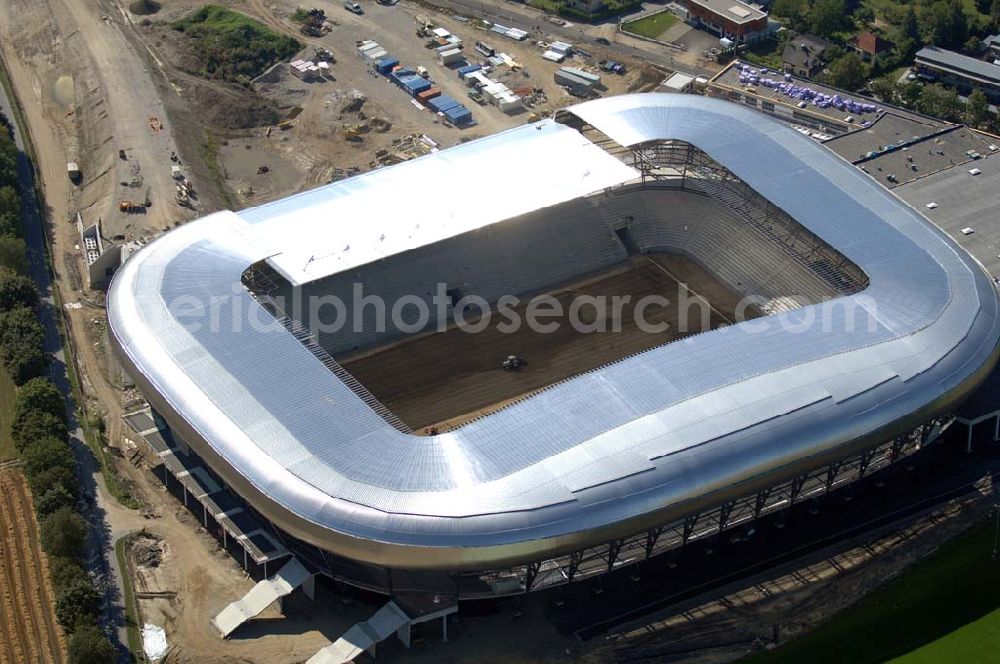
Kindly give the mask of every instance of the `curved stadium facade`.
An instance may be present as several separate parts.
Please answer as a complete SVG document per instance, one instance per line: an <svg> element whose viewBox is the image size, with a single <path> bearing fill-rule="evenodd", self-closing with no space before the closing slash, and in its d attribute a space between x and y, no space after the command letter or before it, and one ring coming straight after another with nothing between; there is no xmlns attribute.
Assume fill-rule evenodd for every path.
<svg viewBox="0 0 1000 664"><path fill-rule="evenodd" d="M546 120L238 213L220 212L174 230L133 256L118 272L108 297L111 338L120 359L151 405L166 467L181 459L197 468L205 520L233 534L227 515L243 509L261 522L278 553L354 585L385 592L402 587L476 597L524 592L602 572L723 531L812 496L821 495L907 456L936 438L997 362L1000 323L995 286L979 264L899 199L819 145L762 115L727 102L691 96L646 94L615 97L573 106ZM685 260L728 297L755 296L754 318L679 338L644 339L596 366L568 369L542 384L520 383L496 400L465 403L465 412L433 412L451 388L475 398L479 372L444 380L433 397L415 403L378 385L424 369L402 362L378 377L380 351L435 334L371 320L360 310L360 328L318 332L315 319L286 306L295 297L347 296L357 282L385 300L429 301L438 283L453 297L474 295L493 305L504 295L547 292L662 255Z"/></svg>

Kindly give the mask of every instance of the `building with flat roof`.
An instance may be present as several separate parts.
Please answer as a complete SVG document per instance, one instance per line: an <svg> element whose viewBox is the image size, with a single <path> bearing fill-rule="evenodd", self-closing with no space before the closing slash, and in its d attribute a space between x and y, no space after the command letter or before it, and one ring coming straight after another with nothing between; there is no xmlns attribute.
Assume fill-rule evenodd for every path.
<svg viewBox="0 0 1000 664"><path fill-rule="evenodd" d="M980 89L992 103L1000 103L1000 66L933 46L921 48L916 55L914 64L917 75L924 79L936 81L955 88L962 94L969 94L974 89Z"/></svg>
<svg viewBox="0 0 1000 664"><path fill-rule="evenodd" d="M686 0L685 5L691 18L695 19L710 31L738 43L757 40L766 32L768 21L767 12L757 7L735 0Z"/></svg>

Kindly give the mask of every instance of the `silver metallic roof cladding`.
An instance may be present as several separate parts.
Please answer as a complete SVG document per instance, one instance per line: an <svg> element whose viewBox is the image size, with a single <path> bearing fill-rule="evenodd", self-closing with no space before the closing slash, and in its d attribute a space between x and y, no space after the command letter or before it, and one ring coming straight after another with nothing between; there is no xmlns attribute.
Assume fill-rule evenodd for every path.
<svg viewBox="0 0 1000 664"><path fill-rule="evenodd" d="M323 208L322 230L335 232L336 206L358 177L242 213L222 212L172 231L131 258L115 277L108 300L111 336L124 364L168 422L217 472L281 528L319 547L373 564L406 568L477 569L497 567L600 543L751 491L896 435L957 405L996 364L1000 321L994 284L973 259L893 195L822 147L760 114L722 101L692 96L648 94L613 97L568 109L626 146L667 137L691 142L861 267L871 279L866 291L835 301L831 316L816 316L817 305L687 338L572 379L463 428L433 437L408 436L387 425L287 332L184 328L178 298L189 298L192 311L219 294L218 320L228 321L234 307L261 309L238 285L244 268L289 246L315 240L288 225ZM532 125L440 153L460 168L464 152L488 149L491 139L531 141ZM365 188L379 187L380 174L403 168L418 178L421 159L366 175ZM369 220L391 219L395 202L387 185L382 206L371 210ZM844 333L848 299L856 305L854 331ZM523 171L508 170L509 191L517 191ZM548 205L570 197L553 191Z"/></svg>

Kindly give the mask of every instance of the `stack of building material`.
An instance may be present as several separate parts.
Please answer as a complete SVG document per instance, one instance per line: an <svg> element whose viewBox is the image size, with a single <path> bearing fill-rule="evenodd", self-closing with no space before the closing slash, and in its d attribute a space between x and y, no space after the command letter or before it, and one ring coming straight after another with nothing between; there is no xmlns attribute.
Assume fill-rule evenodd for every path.
<svg viewBox="0 0 1000 664"><path fill-rule="evenodd" d="M289 69L293 76L303 80L310 80L316 78L320 73L320 69L315 63L306 60L298 59L289 63Z"/></svg>

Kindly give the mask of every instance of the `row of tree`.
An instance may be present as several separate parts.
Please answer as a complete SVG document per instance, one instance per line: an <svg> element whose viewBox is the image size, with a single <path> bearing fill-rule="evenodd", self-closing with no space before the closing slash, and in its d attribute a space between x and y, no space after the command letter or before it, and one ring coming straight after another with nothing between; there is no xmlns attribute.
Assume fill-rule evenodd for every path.
<svg viewBox="0 0 1000 664"><path fill-rule="evenodd" d="M66 402L56 386L44 376L48 369L48 358L44 348L44 329L37 317L40 298L35 284L26 274L28 263L27 247L22 239L21 200L18 192L17 151L9 121L0 114L0 358L18 387L10 432L31 490L40 526L40 542L49 559L51 576L56 595L56 616L69 638L69 659L71 664L111 664L115 658L113 646L97 625L103 599L84 568L87 523L78 513L79 498L75 459L70 446Z"/></svg>
<svg viewBox="0 0 1000 664"><path fill-rule="evenodd" d="M16 384L21 385L33 378L47 373L49 361L44 349L44 329L38 320L36 313L39 297L33 281L25 275L28 267L28 251L23 239L21 199L18 192L17 150L8 120L0 113L0 203L0 359Z"/></svg>
<svg viewBox="0 0 1000 664"><path fill-rule="evenodd" d="M49 557L51 576L56 595L56 617L69 637L70 664L102 664L114 661L114 649L97 625L103 598L84 567L88 525L76 510L80 498L75 473L75 461L69 442L66 404L57 387L45 378L33 378L18 389L10 432L33 495L36 512L40 522L40 539L42 547Z"/></svg>

